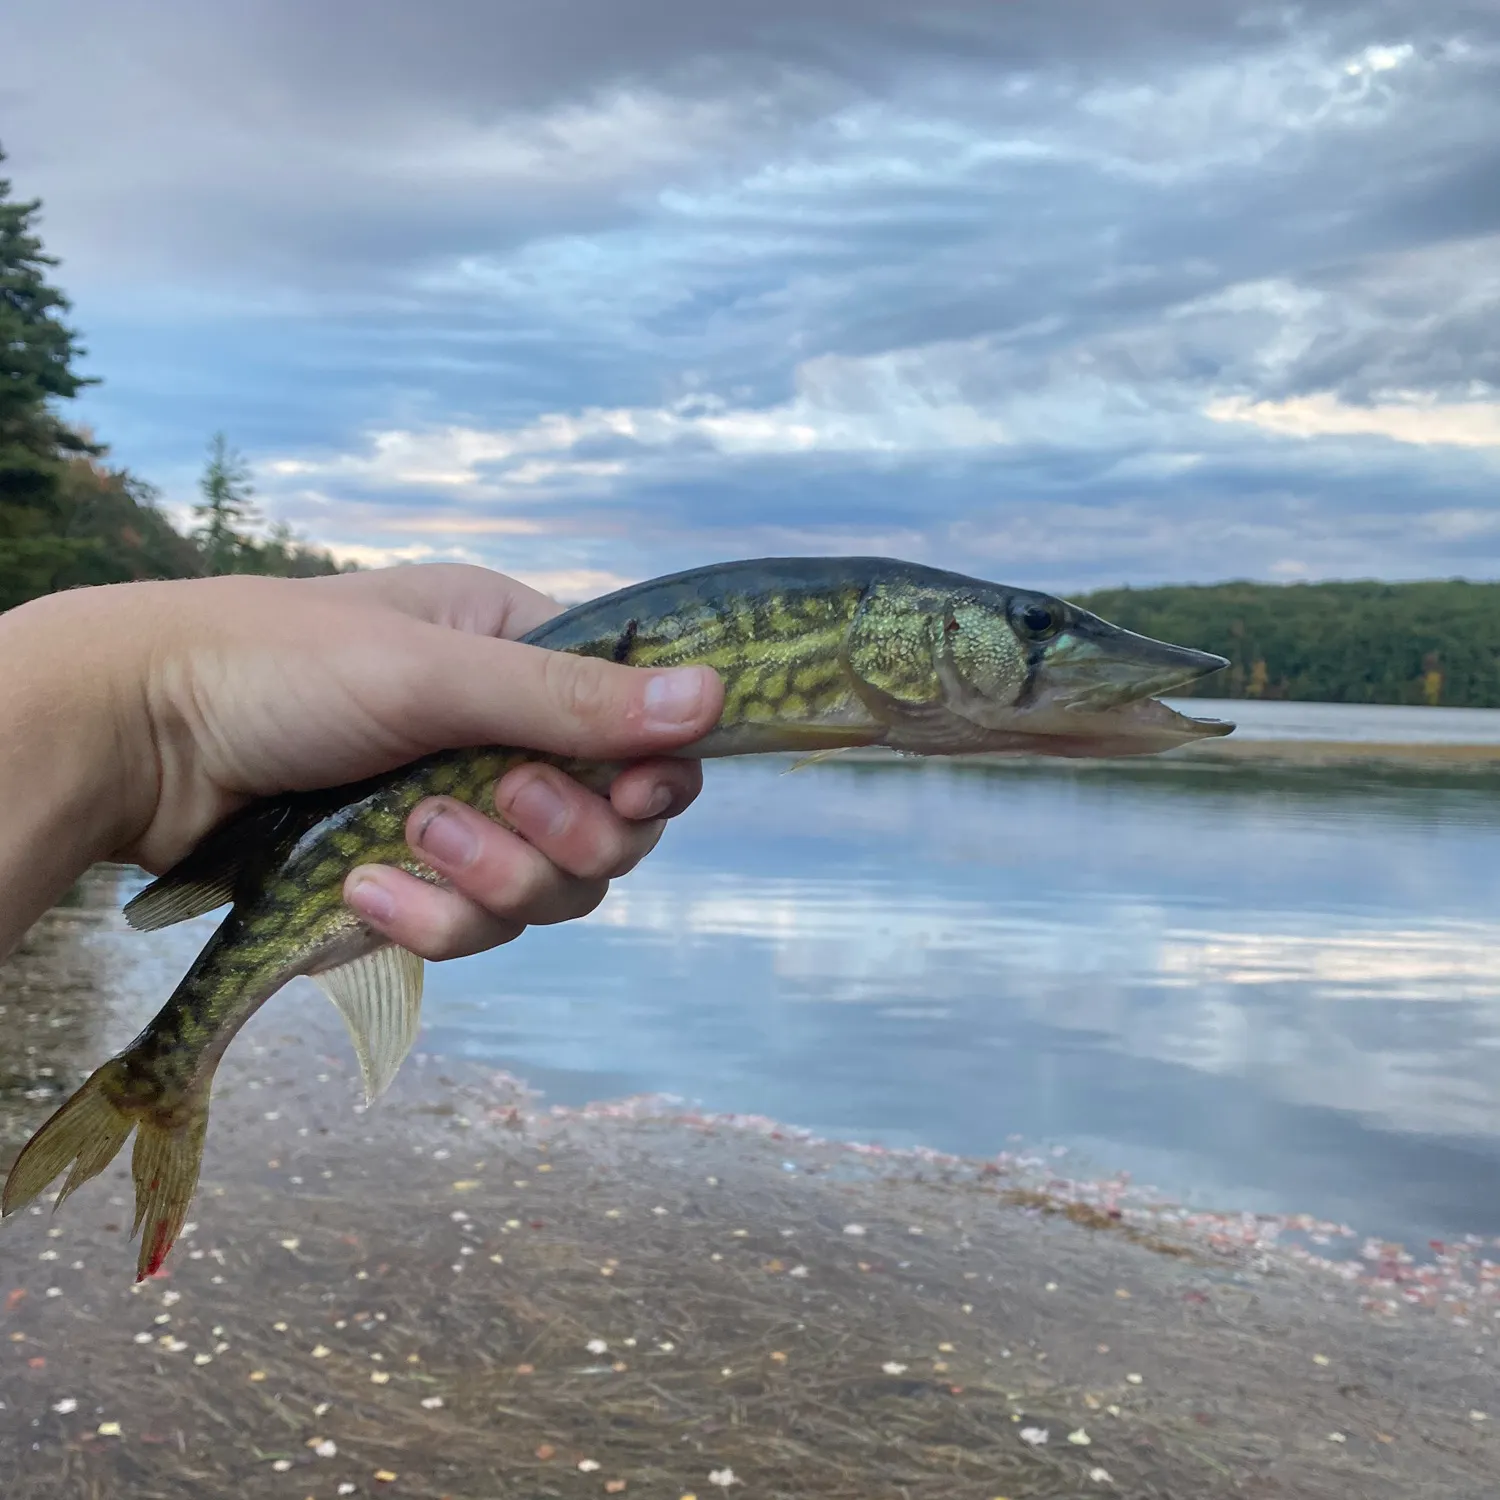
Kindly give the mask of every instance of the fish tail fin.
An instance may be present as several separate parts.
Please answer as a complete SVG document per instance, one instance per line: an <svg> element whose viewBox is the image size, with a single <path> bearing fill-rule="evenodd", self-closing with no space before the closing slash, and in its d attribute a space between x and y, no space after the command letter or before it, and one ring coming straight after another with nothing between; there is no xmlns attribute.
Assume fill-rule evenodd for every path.
<svg viewBox="0 0 1500 1500"><path fill-rule="evenodd" d="M136 1196L133 1234L141 1232L137 1281L156 1274L179 1234L198 1183L208 1119L206 1088L202 1097L205 1107L165 1125L152 1118L141 1119L131 1162Z"/></svg>
<svg viewBox="0 0 1500 1500"><path fill-rule="evenodd" d="M0 1198L0 1213L8 1217L40 1195L64 1170L72 1169L55 1203L59 1205L81 1185L104 1170L114 1158L136 1124L138 1115L120 1101L123 1068L118 1057L100 1067L30 1138L11 1167Z"/></svg>
<svg viewBox="0 0 1500 1500"><path fill-rule="evenodd" d="M0 1215L8 1216L35 1200L64 1170L69 1172L53 1208L110 1165L134 1129L137 1133L132 1162L137 1207L132 1233L143 1232L137 1279L156 1273L180 1230L197 1183L207 1125L211 1076L202 1079L168 1111L160 1098L145 1099L138 1078L133 1081L128 1051L103 1064L30 1138L12 1166L0 1196Z"/></svg>

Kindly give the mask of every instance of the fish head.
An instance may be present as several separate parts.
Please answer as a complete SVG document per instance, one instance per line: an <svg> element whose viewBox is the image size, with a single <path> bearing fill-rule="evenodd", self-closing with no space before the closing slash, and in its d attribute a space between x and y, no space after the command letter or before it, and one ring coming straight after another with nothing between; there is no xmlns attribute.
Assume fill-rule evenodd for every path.
<svg viewBox="0 0 1500 1500"><path fill-rule="evenodd" d="M953 583L906 592L904 621L896 624L897 597L876 604L867 645L859 640L859 621L851 638L850 664L867 685L866 700L891 727L885 743L926 753L1009 752L1064 756L1111 756L1149 753L1232 731L1233 724L1187 717L1158 701L1159 696L1190 685L1229 665L1221 656L1136 635L1063 600L1038 592L949 577Z"/></svg>

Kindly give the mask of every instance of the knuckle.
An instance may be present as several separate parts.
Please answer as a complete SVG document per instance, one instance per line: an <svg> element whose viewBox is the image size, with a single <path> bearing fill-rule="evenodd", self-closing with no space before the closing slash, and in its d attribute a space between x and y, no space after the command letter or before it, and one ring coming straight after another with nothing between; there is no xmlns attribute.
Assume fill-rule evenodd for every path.
<svg viewBox="0 0 1500 1500"><path fill-rule="evenodd" d="M538 921L538 925L555 925L589 915L601 904L609 890L609 881L605 879L592 880L579 879L570 882L565 899Z"/></svg>
<svg viewBox="0 0 1500 1500"><path fill-rule="evenodd" d="M518 837L508 842L505 855L495 862L483 882L483 889L471 892L492 915L504 918L527 911L544 898L552 878L552 867L545 857Z"/></svg>
<svg viewBox="0 0 1500 1500"><path fill-rule="evenodd" d="M547 691L564 714L583 727L607 721L619 713L619 704L605 663L560 652L548 652L544 660L543 673Z"/></svg>
<svg viewBox="0 0 1500 1500"><path fill-rule="evenodd" d="M590 845L580 851L578 856L571 864L573 874L586 881L607 881L625 874L633 867L639 857L631 835L624 829L607 827L598 833Z"/></svg>

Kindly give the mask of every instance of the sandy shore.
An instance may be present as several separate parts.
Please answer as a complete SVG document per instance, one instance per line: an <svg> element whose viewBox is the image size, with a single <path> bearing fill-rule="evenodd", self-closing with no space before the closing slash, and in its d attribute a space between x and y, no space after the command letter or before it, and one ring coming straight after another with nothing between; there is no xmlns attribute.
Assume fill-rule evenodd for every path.
<svg viewBox="0 0 1500 1500"><path fill-rule="evenodd" d="M1493 1500L1500 1388L1493 1342L1494 1281L1472 1246L1464 1270L1366 1265L1361 1280L1289 1251L1265 1219L1183 1214L1135 1200L1117 1184L1061 1183L1036 1161L973 1162L820 1144L766 1122L707 1119L667 1107L552 1112L504 1078L419 1057L375 1110L359 1109L349 1048L309 988L258 1018L225 1061L195 1221L159 1278L135 1289L123 1168L92 1184L58 1215L25 1212L3 1231L0 1459L5 1497L446 1496L449 1500L602 1495L927 1500L1102 1496ZM88 940L97 909L52 916L0 976L10 1055L3 1126L12 1147L98 1052L108 947Z"/></svg>

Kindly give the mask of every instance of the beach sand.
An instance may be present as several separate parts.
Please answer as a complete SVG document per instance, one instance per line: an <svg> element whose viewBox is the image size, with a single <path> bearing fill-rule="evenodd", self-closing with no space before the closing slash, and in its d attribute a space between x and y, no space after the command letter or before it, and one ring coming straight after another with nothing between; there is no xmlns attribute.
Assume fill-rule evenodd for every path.
<svg viewBox="0 0 1500 1500"><path fill-rule="evenodd" d="M1064 1182L1039 1160L968 1161L823 1144L768 1122L708 1118L666 1103L554 1112L506 1078L418 1055L378 1106L360 1108L351 1055L330 1008L306 985L255 1019L224 1062L194 1222L157 1279L134 1287L126 1176L120 1164L52 1215L29 1210L4 1225L0 1295L0 1465L4 1497L257 1497L730 1496L913 1500L1102 1496L1493 1500L1500 1457L1494 1286L1476 1246L1427 1268L1409 1261L1334 1268L1288 1246L1285 1227L1265 1218L1185 1214L1137 1199L1123 1184ZM112 950L89 936L113 921L111 891L46 918L0 975L8 1058L0 1126L13 1149L90 1064L100 1060Z"/></svg>

